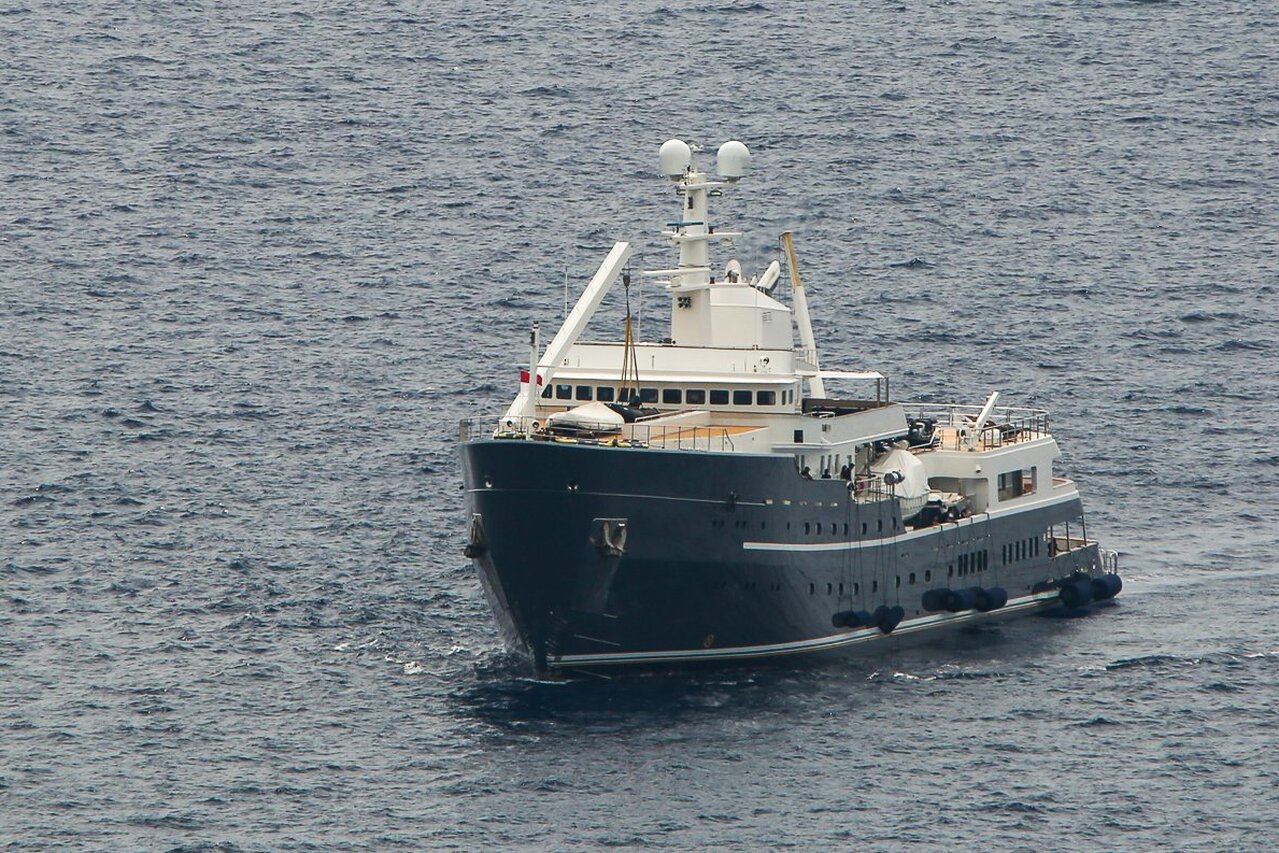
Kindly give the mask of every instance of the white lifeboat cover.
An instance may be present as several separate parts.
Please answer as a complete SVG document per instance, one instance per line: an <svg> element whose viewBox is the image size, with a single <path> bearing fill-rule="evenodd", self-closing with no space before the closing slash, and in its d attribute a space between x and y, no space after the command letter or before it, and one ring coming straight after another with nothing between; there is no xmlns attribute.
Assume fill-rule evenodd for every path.
<svg viewBox="0 0 1279 853"><path fill-rule="evenodd" d="M900 472L904 479L895 489L897 496L904 499L926 498L930 490L926 468L923 462L907 450L901 449L894 449L874 460L871 465L871 471L880 475L895 471Z"/></svg>
<svg viewBox="0 0 1279 853"><path fill-rule="evenodd" d="M622 416L601 402L591 402L548 416L547 427L572 427L599 432L620 432L625 421Z"/></svg>

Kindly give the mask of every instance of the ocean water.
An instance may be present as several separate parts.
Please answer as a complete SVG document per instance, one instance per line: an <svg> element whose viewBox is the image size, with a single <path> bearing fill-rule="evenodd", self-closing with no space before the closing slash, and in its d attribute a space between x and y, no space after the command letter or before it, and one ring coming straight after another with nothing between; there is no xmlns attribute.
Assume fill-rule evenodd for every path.
<svg viewBox="0 0 1279 853"><path fill-rule="evenodd" d="M136 3L7 0L0 10L0 847L9 850L334 850L670 848L1272 850L1279 846L1279 521L1279 21L1274 3L1097 0L633 3L615 7L545 3ZM559 684L534 683L503 651L468 561L455 443L457 419L497 411L515 393L529 323L558 324L566 274L579 289L615 239L636 239L640 266L668 265L671 251L654 236L675 200L656 170L656 147L667 137L750 143L757 171L719 201L717 220L749 232L736 247L749 273L775 256L777 232L795 230L825 366L888 372L897 398L978 401L997 387L1009 404L1046 407L1089 511L1089 534L1120 551L1126 591L1082 620L1030 618L872 657ZM644 294L644 337L661 337L661 294ZM616 299L593 331L619 337Z"/></svg>

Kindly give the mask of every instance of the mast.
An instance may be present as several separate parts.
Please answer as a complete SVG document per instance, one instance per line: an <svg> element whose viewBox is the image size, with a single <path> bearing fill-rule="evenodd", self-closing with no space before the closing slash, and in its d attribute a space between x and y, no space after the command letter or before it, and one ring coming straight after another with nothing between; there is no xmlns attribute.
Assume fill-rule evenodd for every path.
<svg viewBox="0 0 1279 853"><path fill-rule="evenodd" d="M750 172L750 152L743 143L733 140L724 143L717 151L716 168L720 180L712 180L709 174L696 169L692 156L699 149L676 138L663 143L659 152L660 172L676 183L676 192L681 204L678 218L668 223L662 234L679 246L679 263L676 269L645 271L643 275L664 277L672 300L671 338L675 343L685 346L707 346L712 343L710 290L715 284L711 276L709 242L716 239L729 240L742 234L731 231L716 231L708 220L708 199L711 194L735 183Z"/></svg>

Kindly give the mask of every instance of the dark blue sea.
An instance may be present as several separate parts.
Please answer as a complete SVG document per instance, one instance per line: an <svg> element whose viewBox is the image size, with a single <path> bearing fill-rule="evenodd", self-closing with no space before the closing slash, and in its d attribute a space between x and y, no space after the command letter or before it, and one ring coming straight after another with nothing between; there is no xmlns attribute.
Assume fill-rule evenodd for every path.
<svg viewBox="0 0 1279 853"><path fill-rule="evenodd" d="M0 847L5 850L384 851L439 849L1275 850L1279 844L1279 10L1273 2L1072 0L565 4L544 2L215 3L0 0ZM655 234L677 202L656 168L657 146L671 135L708 145L739 137L753 148L756 172L719 201L717 221L749 232L737 245L748 273L777 255L776 234L795 230L825 367L886 371L896 398L978 402L996 387L1008 404L1049 408L1064 455L1059 470L1081 483L1091 536L1120 551L1126 587L1116 604L1079 619L1028 618L873 657L553 684L534 682L504 651L468 560L455 438L460 417L497 413L516 392L529 323L559 324L566 270L576 293L616 238L637 240L637 267L669 266L672 252ZM644 337L661 337L662 294L644 294ZM622 308L613 299L592 333L617 339Z"/></svg>

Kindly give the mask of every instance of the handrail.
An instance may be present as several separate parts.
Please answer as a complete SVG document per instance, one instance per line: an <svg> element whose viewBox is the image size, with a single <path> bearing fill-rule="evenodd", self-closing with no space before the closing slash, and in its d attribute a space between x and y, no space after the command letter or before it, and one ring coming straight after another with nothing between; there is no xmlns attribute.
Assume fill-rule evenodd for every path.
<svg viewBox="0 0 1279 853"><path fill-rule="evenodd" d="M1048 411L1015 407L995 407L980 431L977 444L977 450L987 450L1030 439L1042 438L1050 435ZM920 402L900 403L907 412L908 421L927 419L935 420L938 426L954 428L955 432L943 439L942 449L953 450L965 449L964 437L974 429L984 407L973 405Z"/></svg>
<svg viewBox="0 0 1279 853"><path fill-rule="evenodd" d="M503 418L499 421L484 417L471 417L459 421L459 443L489 439L528 440L580 444L625 448L649 448L671 450L711 452L736 450L731 435L732 426L693 424L653 424L637 422L618 425L600 423L591 425L594 429L548 431L542 418ZM763 428L751 425L750 429Z"/></svg>

